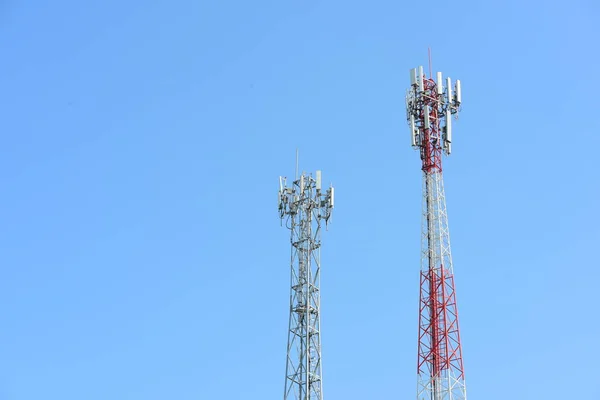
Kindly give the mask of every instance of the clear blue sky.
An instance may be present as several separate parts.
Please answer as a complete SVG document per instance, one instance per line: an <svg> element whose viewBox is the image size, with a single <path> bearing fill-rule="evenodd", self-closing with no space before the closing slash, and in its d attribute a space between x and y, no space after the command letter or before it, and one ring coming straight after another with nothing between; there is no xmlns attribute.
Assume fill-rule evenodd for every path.
<svg viewBox="0 0 600 400"><path fill-rule="evenodd" d="M453 155L445 161L445 178L469 398L474 399L598 399L600 321L598 317L599 262L595 252L600 242L598 151L600 147L598 25L600 8L595 0L567 1L430 2L309 0L263 1L90 1L20 2L8 0L0 4L0 133L0 400L281 399L283 392L289 285L289 236L279 224L276 208L277 177L294 172L294 150L299 147L302 170L319 170L336 186L336 209L331 228L324 237L322 289L324 392L327 399L409 399L415 397L421 181L419 155L410 148L403 103L410 68L427 62L427 46L432 46L434 68L463 81L463 113L454 127Z"/></svg>

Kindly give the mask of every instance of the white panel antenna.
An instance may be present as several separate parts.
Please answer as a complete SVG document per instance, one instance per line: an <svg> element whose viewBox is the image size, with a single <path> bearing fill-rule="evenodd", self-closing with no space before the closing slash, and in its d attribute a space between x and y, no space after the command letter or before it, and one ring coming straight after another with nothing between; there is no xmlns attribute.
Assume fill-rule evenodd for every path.
<svg viewBox="0 0 600 400"><path fill-rule="evenodd" d="M318 170L316 172L316 190L320 191L321 189L321 172L322 171Z"/></svg>
<svg viewBox="0 0 600 400"><path fill-rule="evenodd" d="M426 129L430 129L430 119L429 115L430 109L429 111L429 106L425 106L424 109L424 128Z"/></svg>
<svg viewBox="0 0 600 400"><path fill-rule="evenodd" d="M447 95L447 100L448 104L452 104L452 96L451 91L452 93L451 79L452 78L448 77L446 79L447 85L446 83Z"/></svg>
<svg viewBox="0 0 600 400"><path fill-rule="evenodd" d="M410 118L410 124L411 138L411 142L412 146L416 146L416 137L415 126L414 117L411 113Z"/></svg>
<svg viewBox="0 0 600 400"><path fill-rule="evenodd" d="M278 206L281 211L282 206L283 194L283 185L282 178L280 175L279 179L279 183L278 200Z"/></svg>
<svg viewBox="0 0 600 400"><path fill-rule="evenodd" d="M417 84L417 70L418 69L414 68L410 70L410 76L411 86L413 86Z"/></svg>
<svg viewBox="0 0 600 400"><path fill-rule="evenodd" d="M452 117L451 112L450 110L446 110L446 141L447 143L451 143L452 141L452 127L451 123Z"/></svg>
<svg viewBox="0 0 600 400"><path fill-rule="evenodd" d="M442 95L443 93L443 83L442 72L437 72L437 91L438 95Z"/></svg>
<svg viewBox="0 0 600 400"><path fill-rule="evenodd" d="M418 75L417 80L418 78L418 84L419 92L423 92L424 90L423 72L423 68L424 67L420 66L418 68Z"/></svg>
<svg viewBox="0 0 600 400"><path fill-rule="evenodd" d="M330 206L333 210L334 206L334 187L330 187Z"/></svg>
<svg viewBox="0 0 600 400"><path fill-rule="evenodd" d="M460 105L461 101L461 87L460 80L456 80L455 87L455 97L457 105Z"/></svg>

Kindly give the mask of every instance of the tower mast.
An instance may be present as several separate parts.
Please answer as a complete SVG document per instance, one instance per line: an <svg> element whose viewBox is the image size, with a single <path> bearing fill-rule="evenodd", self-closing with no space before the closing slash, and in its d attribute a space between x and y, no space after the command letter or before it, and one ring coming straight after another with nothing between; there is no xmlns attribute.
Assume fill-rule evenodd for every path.
<svg viewBox="0 0 600 400"><path fill-rule="evenodd" d="M286 365L284 400L322 400L322 375L321 352L320 317L320 255L322 223L328 224L334 204L334 190L331 186L323 192L321 186L321 171L316 171L315 178L303 172L288 188L285 177L280 177L279 196L279 211L280 217L290 231L291 237L291 277L290 308Z"/></svg>
<svg viewBox="0 0 600 400"><path fill-rule="evenodd" d="M461 87L459 79L452 88L450 77L443 81L441 72L437 73L436 79L424 75L422 66L410 71L411 85L407 92L406 99L407 118L411 133L411 146L419 150L422 164L423 187L420 286L417 379L417 400L466 400L466 390L453 271L442 171L442 154L451 154L452 138L452 116L457 115L461 104Z"/></svg>

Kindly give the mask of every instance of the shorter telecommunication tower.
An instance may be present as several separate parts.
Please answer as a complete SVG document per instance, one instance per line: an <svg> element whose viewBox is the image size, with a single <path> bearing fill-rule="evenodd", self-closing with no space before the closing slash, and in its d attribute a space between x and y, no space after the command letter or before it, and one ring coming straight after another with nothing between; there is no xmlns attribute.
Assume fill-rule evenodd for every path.
<svg viewBox="0 0 600 400"><path fill-rule="evenodd" d="M328 224L334 205L334 188L330 187L323 192L322 188L321 171L316 171L316 178L303 172L288 188L285 177L280 177L278 198L280 218L291 232L291 282L290 305L284 396L284 400L322 400L322 380L320 318L320 257L322 221Z"/></svg>

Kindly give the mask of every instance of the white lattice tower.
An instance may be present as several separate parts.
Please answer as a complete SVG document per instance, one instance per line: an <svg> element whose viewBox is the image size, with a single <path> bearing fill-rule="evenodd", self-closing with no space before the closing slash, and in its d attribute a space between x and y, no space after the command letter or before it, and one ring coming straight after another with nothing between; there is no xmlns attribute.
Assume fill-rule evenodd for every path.
<svg viewBox="0 0 600 400"><path fill-rule="evenodd" d="M285 178L280 178L279 199L279 215L291 233L291 276L290 309L285 379L284 400L322 400L322 377L320 319L320 257L322 222L328 223L334 204L334 190L332 186L323 192L321 188L321 171L316 171L316 177L303 173L288 187Z"/></svg>

